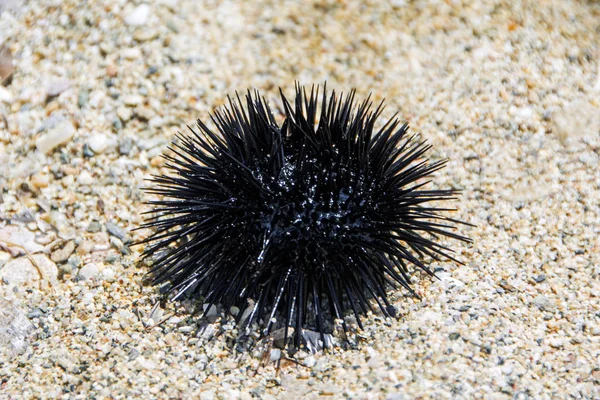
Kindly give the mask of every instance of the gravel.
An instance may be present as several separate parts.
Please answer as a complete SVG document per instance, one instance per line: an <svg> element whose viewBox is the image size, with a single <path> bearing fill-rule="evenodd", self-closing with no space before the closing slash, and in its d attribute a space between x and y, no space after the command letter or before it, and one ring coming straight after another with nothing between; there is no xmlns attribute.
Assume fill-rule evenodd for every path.
<svg viewBox="0 0 600 400"><path fill-rule="evenodd" d="M481 0L473 2L414 1L376 2L254 2L170 0L143 3L108 0L81 7L78 1L0 1L0 44L10 48L12 76L0 88L0 288L0 398L318 398L590 398L600 398L600 240L600 133L599 2ZM277 99L279 85L289 95L296 79L302 84L323 83L339 91L355 87L359 98L372 92L375 103L386 97L385 118L396 112L433 145L432 159L448 158L448 166L434 177L433 185L464 190L454 216L476 226L459 229L475 241L472 245L453 245L464 265L433 261L439 280L416 273L413 286L422 299L407 298L402 290L392 295L396 319L372 315L361 331L350 331L346 345L337 331L331 339L335 347L323 352L317 337L311 347L291 355L262 343L250 351L235 353L235 325L201 320L192 312L202 306L185 301L160 308L159 289L143 285L146 264L137 262L143 247L122 245L146 237L147 231L131 231L142 222L143 201L157 198L142 193L146 178L164 171L163 153L178 131L227 101L227 94L258 87L270 102Z"/></svg>

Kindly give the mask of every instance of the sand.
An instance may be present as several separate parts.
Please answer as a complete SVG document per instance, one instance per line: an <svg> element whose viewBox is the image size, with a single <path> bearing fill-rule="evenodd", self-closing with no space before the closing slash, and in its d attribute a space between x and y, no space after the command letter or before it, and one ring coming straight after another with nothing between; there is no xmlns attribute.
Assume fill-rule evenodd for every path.
<svg viewBox="0 0 600 400"><path fill-rule="evenodd" d="M600 174L599 163L600 135L600 3L592 1L399 1L253 2L164 0L146 3L109 0L93 2L0 0L0 41L11 51L14 70L0 90L0 398L306 398L401 399L424 398L600 398ZM274 103L278 86L291 95L295 79L303 84L324 83L341 92L356 87L358 97L386 98L385 118L396 112L433 145L431 159L449 158L448 166L436 175L433 185L463 190L455 216L476 226L459 228L474 244L451 243L465 266L449 262L432 263L440 279L415 274L415 288L423 300L410 299L403 291L391 294L400 315L395 320L372 314L364 330L353 335L350 345L327 351L296 353L294 362L262 362L263 346L245 355L233 352L215 320L201 321L189 313L193 303L153 308L159 296L156 288L141 285L146 268L137 262L141 248L128 245L146 233L129 231L142 223L145 178L164 169L162 154L176 133L225 102L228 94L256 87ZM8 72L6 51L0 77Z"/></svg>

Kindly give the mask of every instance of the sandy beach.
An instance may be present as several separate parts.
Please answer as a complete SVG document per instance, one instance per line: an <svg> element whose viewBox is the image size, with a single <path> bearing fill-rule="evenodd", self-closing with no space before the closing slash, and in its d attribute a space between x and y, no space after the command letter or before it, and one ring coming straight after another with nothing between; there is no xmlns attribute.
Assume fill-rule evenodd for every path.
<svg viewBox="0 0 600 400"><path fill-rule="evenodd" d="M600 3L596 1L458 1L194 1L190 0L124 1L0 0L0 333L0 399L44 398L359 399L600 399ZM295 83L324 84L337 91L357 90L357 97L387 101L382 120L395 112L432 145L431 160L449 159L447 166L434 177L433 187L462 190L453 217L474 224L458 228L473 244L447 242L464 263L432 262L439 279L415 272L413 286L422 299L418 301L399 289L391 294L398 318L369 315L364 330L355 332L346 345L313 353L304 348L291 359L262 345L247 353L236 353L230 345L231 324L222 326L215 314L204 321L189 312L200 305L187 302L158 306L159 289L141 284L147 267L138 260L143 247L129 245L149 232L131 230L142 223L147 177L167 171L162 155L177 133L226 102L229 94L255 87L275 106L279 87L291 97Z"/></svg>

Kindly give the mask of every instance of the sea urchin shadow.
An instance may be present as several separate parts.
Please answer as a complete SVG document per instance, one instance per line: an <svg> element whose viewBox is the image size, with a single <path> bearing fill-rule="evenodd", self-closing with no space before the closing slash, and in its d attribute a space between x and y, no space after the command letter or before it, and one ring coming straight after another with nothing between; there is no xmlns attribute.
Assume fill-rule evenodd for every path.
<svg viewBox="0 0 600 400"><path fill-rule="evenodd" d="M408 132L408 124L401 125L395 117L376 129L375 124L383 109L383 103L374 109L369 98L357 104L354 90L344 97L313 87L309 92L297 84L293 106L281 92L284 121L278 125L269 106L257 91L246 95L245 102L238 97L210 117L217 129L211 129L200 120L189 135L179 134L171 155L164 155L172 174L153 177L154 186L146 190L163 198L147 202L154 207L142 228L154 228L154 233L139 243L148 243L142 257L154 259L148 277L152 284L162 284L168 299L197 298L210 305L218 304L226 311L234 306L247 312L237 314L241 335L247 335L251 326L258 322L266 336L276 327L285 327L284 344L288 341L288 326L293 328L296 346L300 346L303 329L316 330L325 343L324 333L330 331L333 320L351 311L362 329L361 317L376 303L383 316L396 309L388 302L388 291L399 286L414 294L410 286L410 273L415 267L433 275L426 261L447 259L456 261L451 250L439 241L444 237L466 242L470 240L454 232L454 223L462 223L443 215L452 210L431 204L454 199L455 189L429 190L427 178L444 166L445 161L428 162L423 156L431 146Z"/></svg>

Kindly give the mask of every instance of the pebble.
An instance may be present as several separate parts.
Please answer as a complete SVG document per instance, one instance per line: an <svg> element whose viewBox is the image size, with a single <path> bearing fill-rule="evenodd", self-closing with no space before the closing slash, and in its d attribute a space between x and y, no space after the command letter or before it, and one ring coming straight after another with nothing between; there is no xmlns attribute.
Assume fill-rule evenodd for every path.
<svg viewBox="0 0 600 400"><path fill-rule="evenodd" d="M13 96L10 90L0 85L0 102L9 103L11 103L13 99Z"/></svg>
<svg viewBox="0 0 600 400"><path fill-rule="evenodd" d="M95 181L93 177L88 170L83 170L79 175L77 178L77 182L81 185L83 185L87 186L92 185Z"/></svg>
<svg viewBox="0 0 600 400"><path fill-rule="evenodd" d="M84 157L89 158L94 157L95 155L95 153L91 150L90 146L86 143L85 145L84 143L83 149L82 149Z"/></svg>
<svg viewBox="0 0 600 400"><path fill-rule="evenodd" d="M139 95L133 94L128 95L124 96L123 101L125 105L132 107L136 106L141 103L142 103L143 99L143 97Z"/></svg>
<svg viewBox="0 0 600 400"><path fill-rule="evenodd" d="M112 78L116 77L118 73L118 69L117 65L111 62L111 63L108 64L106 68L106 75L111 78ZM134 57L132 58L136 58L138 57Z"/></svg>
<svg viewBox="0 0 600 400"><path fill-rule="evenodd" d="M150 7L146 4L141 4L135 8L126 16L124 20L127 25L134 26L139 26L144 25L147 21L150 14Z"/></svg>
<svg viewBox="0 0 600 400"><path fill-rule="evenodd" d="M158 36L158 32L154 30L151 30L146 28L142 28L136 30L133 35L133 38L139 42L145 42L153 39L157 37Z"/></svg>
<svg viewBox="0 0 600 400"><path fill-rule="evenodd" d="M303 363L306 367L311 368L316 364L316 360L314 356L311 355L311 356L306 357L303 361Z"/></svg>
<svg viewBox="0 0 600 400"><path fill-rule="evenodd" d="M205 312L205 316L208 317L216 316L217 314L217 307L213 304L214 305L210 305L210 309L209 310L208 308L209 306L209 304L203 304L203 311ZM207 312L207 308L208 310Z"/></svg>
<svg viewBox="0 0 600 400"><path fill-rule="evenodd" d="M4 84L10 80L14 70L14 66L12 53L9 46L3 45L4 40L0 35L0 84ZM2 13L3 5L7 3L5 2L0 3L0 14ZM8 3L10 6L10 1Z"/></svg>
<svg viewBox="0 0 600 400"><path fill-rule="evenodd" d="M119 153L122 155L129 155L131 152L133 145L133 141L134 140L129 137L125 137L120 141L119 146Z"/></svg>
<svg viewBox="0 0 600 400"><path fill-rule="evenodd" d="M61 263L67 260L71 254L75 251L75 243L72 241L67 241L62 247L56 250L51 253L51 260L57 263Z"/></svg>
<svg viewBox="0 0 600 400"><path fill-rule="evenodd" d="M134 48L127 48L122 51L122 54L125 59L130 60L134 60L140 58L142 55L141 49L137 47L132 47Z"/></svg>
<svg viewBox="0 0 600 400"><path fill-rule="evenodd" d="M71 84L70 80L64 79L59 79L53 81L47 86L46 91L48 97L55 97L70 88Z"/></svg>
<svg viewBox="0 0 600 400"><path fill-rule="evenodd" d="M117 116L122 120L120 121L126 122L130 120L132 116L133 112L131 108L122 105L118 107L117 112Z"/></svg>
<svg viewBox="0 0 600 400"><path fill-rule="evenodd" d="M35 328L23 311L10 301L0 296L0 359L14 357L25 352L29 345L30 337Z"/></svg>
<svg viewBox="0 0 600 400"><path fill-rule="evenodd" d="M35 242L35 234L27 229L18 225L7 225L0 228L0 242L9 247L15 256L25 254L24 249L31 254L37 253L43 251L44 247ZM11 243L16 245L18 246L11 246Z"/></svg>
<svg viewBox="0 0 600 400"><path fill-rule="evenodd" d="M79 108L83 108L88 104L89 98L89 91L87 90L80 90L79 94L78 95L78 104Z"/></svg>
<svg viewBox="0 0 600 400"><path fill-rule="evenodd" d="M107 148L109 144L109 140L107 136L103 134L99 133L94 135L88 140L88 144L90 148L94 153L99 154L104 152Z"/></svg>
<svg viewBox="0 0 600 400"><path fill-rule="evenodd" d="M98 274L100 271L99 266L95 263L88 263L83 266L79 271L78 276L80 280L87 280Z"/></svg>
<svg viewBox="0 0 600 400"><path fill-rule="evenodd" d="M281 357L281 350L279 349L272 349L270 352L270 361L273 362L278 361Z"/></svg>
<svg viewBox="0 0 600 400"><path fill-rule="evenodd" d="M69 142L75 134L76 130L71 121L67 120L64 120L41 136L36 141L36 148L43 153L47 153L59 146Z"/></svg>
<svg viewBox="0 0 600 400"><path fill-rule="evenodd" d="M110 221L108 221L105 225L106 229L109 234L114 236L122 241L122 242L127 243L128 241L128 235L126 231L122 228L114 223Z"/></svg>
<svg viewBox="0 0 600 400"><path fill-rule="evenodd" d="M115 271L111 268L104 268L101 273L103 278L108 282L114 282L115 280Z"/></svg>
<svg viewBox="0 0 600 400"><path fill-rule="evenodd" d="M57 283L58 269L55 263L42 254L35 254L31 256L36 265L34 266L29 258L25 256L12 260L5 264L0 270L0 280L2 280L12 287L19 286L29 286L41 280L53 286Z"/></svg>

